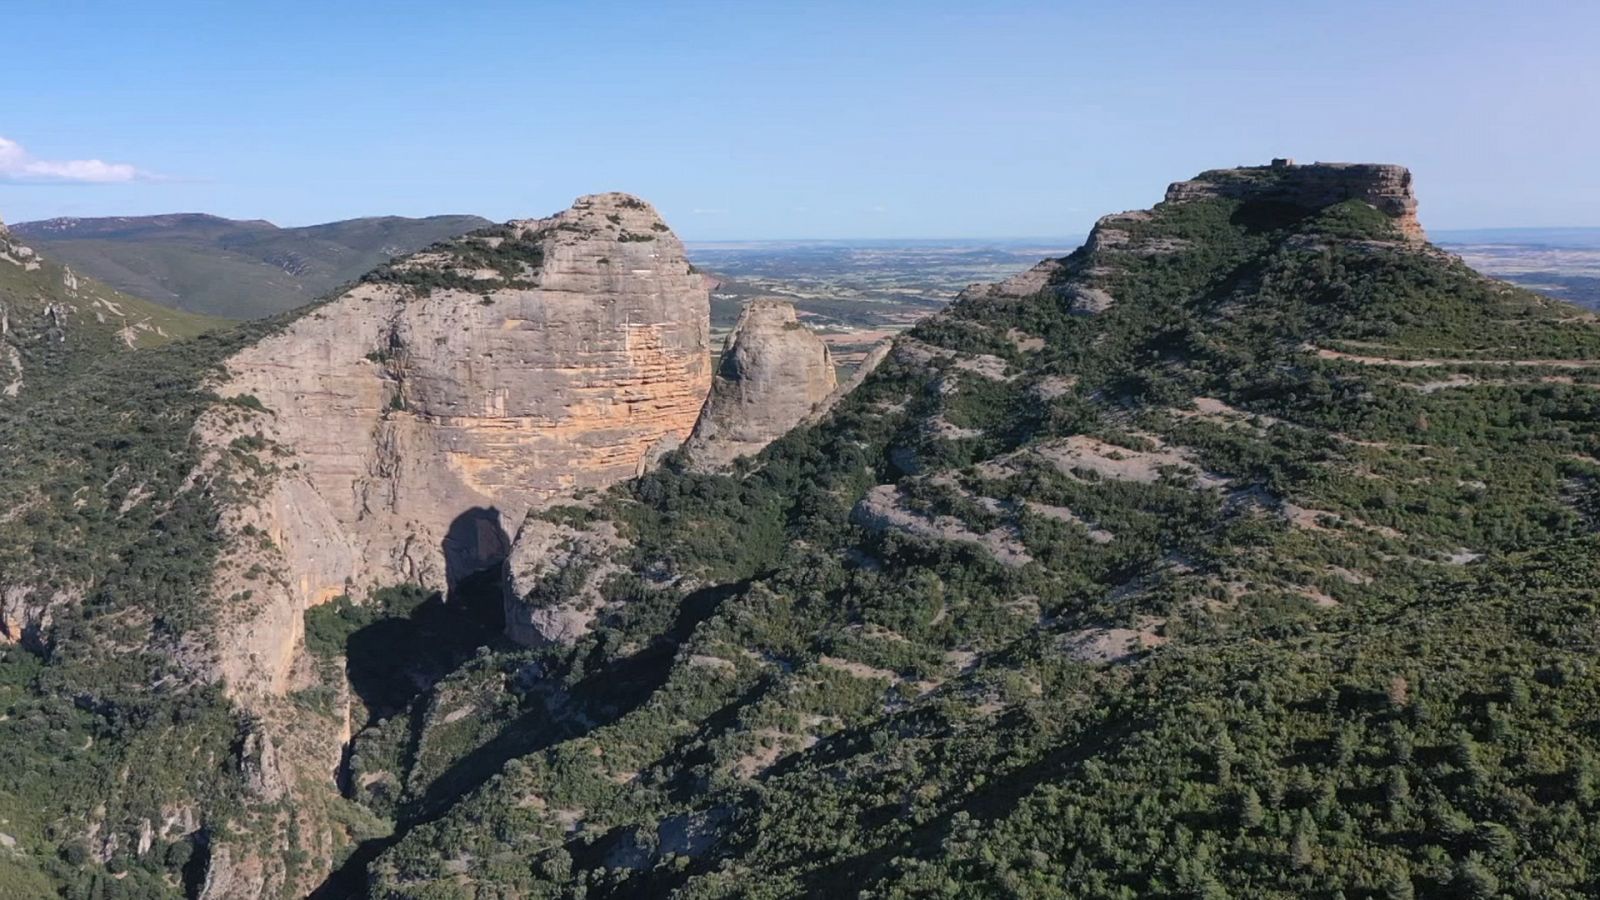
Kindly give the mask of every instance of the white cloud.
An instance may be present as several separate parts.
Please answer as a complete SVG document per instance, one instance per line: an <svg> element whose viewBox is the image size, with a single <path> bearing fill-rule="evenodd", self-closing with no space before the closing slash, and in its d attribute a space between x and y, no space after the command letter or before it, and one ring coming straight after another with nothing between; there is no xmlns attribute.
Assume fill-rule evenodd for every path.
<svg viewBox="0 0 1600 900"><path fill-rule="evenodd" d="M22 145L0 136L0 181L14 181L92 183L98 184L121 183L152 178L150 174L124 163L109 163L97 159L75 160L46 160L34 158Z"/></svg>

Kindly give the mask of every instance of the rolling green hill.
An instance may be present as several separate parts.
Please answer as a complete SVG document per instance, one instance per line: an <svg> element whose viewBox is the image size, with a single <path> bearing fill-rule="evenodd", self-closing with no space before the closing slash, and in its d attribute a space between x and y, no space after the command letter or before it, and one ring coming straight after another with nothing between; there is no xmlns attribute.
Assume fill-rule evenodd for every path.
<svg viewBox="0 0 1600 900"><path fill-rule="evenodd" d="M240 221L195 214L91 219L57 219L17 224L12 231L45 253L124 291L180 309L229 318L258 318L299 306L397 256L489 224L475 216L437 216L422 219L371 217L298 228L281 228L260 220Z"/></svg>
<svg viewBox="0 0 1600 900"><path fill-rule="evenodd" d="M14 376L19 376L25 363L85 359L111 350L151 347L196 335L222 323L220 319L178 311L116 290L43 255L0 224L0 307L4 312L3 334Z"/></svg>

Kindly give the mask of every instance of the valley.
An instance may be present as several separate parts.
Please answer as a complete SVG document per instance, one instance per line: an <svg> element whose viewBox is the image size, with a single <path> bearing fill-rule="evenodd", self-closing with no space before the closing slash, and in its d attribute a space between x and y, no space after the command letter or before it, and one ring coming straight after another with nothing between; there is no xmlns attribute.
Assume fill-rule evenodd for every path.
<svg viewBox="0 0 1600 900"><path fill-rule="evenodd" d="M730 327L743 303L754 297L777 296L792 302L809 327L821 334L843 366L856 366L875 343L893 336L951 301L969 284L999 280L1034 263L1040 256L1065 253L1079 241L849 241L689 242L690 258L720 281L711 294L713 329Z"/></svg>

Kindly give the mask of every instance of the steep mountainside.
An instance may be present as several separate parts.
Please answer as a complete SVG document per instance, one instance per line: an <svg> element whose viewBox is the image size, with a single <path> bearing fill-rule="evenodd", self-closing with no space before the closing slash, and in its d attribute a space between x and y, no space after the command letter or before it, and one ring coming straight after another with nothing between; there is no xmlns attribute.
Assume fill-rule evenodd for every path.
<svg viewBox="0 0 1600 900"><path fill-rule="evenodd" d="M1576 309L1482 277L1422 241L1403 169L1290 165L1206 173L1151 210L1106 217L1086 245L1022 286L976 292L898 341L888 359L820 423L791 432L734 475L698 474L681 461L606 493L534 514L521 532L548 547L551 571L507 600L530 609L581 614L587 624L534 649L488 651L436 683L403 715L355 737L350 797L398 823L363 878L347 869L346 894L377 897L1234 896L1592 895L1596 890L1597 636L1600 321Z"/></svg>
<svg viewBox="0 0 1600 900"><path fill-rule="evenodd" d="M29 289L6 292L7 344L21 361L24 383L0 407L0 443L9 461L0 561L0 896L264 898L302 896L323 881L354 840L383 833L384 819L344 798L349 730L404 708L433 670L450 671L501 628L497 567L510 542L502 528L548 497L633 476L689 435L711 382L707 290L673 234L645 202L603 193L553 217L485 228L376 269L349 291L287 316L126 353L206 322L80 282L10 242L2 260ZM369 672L350 672L325 657L327 630L302 633L307 606L337 631L341 616L406 618L438 627ZM350 635L359 648L394 631ZM486 630L474 630L480 607L494 614Z"/></svg>
<svg viewBox="0 0 1600 900"><path fill-rule="evenodd" d="M197 384L212 363L250 337L246 331L207 330L217 322L130 298L41 257L15 239L0 233L0 318L7 385L0 403L0 451L7 465L0 489L0 756L0 897L171 897L204 874L202 843L211 816L225 816L237 793L231 746L239 722L214 688L198 678L210 561L215 553L210 499L185 484L193 460L187 432L206 401Z"/></svg>
<svg viewBox="0 0 1600 900"><path fill-rule="evenodd" d="M647 204L621 193L582 197L571 209L548 219L513 222L431 248L367 275L362 284L226 361L228 377L215 388L226 401L196 427L204 455L222 461L247 441L266 478L247 473L257 492L228 526L271 534L275 547L265 556L243 541L224 595L249 591L254 602L223 647L224 673L237 689L284 691L303 609L343 594L401 582L443 587L505 559L514 526L542 499L627 479L682 442L693 426L710 384L708 292L667 227Z"/></svg>
<svg viewBox="0 0 1600 900"><path fill-rule="evenodd" d="M17 224L13 230L46 255L73 266L122 290L175 308L229 318L258 318L300 306L390 259L491 224L477 216L437 216L425 218L369 217L305 227L281 228L260 220L238 221L198 213L140 217L64 218Z"/></svg>
<svg viewBox="0 0 1600 900"><path fill-rule="evenodd" d="M379 268L354 289L294 315L136 350L118 337L129 323L80 284L63 336L43 299L67 281L12 247L0 264L43 282L6 298L24 384L0 403L0 589L9 644L0 645L0 896L108 899L914 896L1231 897L1594 896L1600 867L1600 676L1600 317L1481 276L1424 241L1405 169L1290 164L1202 173L1152 209L1105 217L1079 251L965 298L887 347L848 392L727 474L704 473L691 448L616 486L690 432L711 382L705 291L664 224L640 200L599 194L550 219L495 226Z"/></svg>

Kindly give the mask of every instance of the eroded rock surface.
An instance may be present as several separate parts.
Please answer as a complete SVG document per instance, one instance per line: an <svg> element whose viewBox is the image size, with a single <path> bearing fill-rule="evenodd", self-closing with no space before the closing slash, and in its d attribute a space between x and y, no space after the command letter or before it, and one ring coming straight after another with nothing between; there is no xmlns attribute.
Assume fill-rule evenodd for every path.
<svg viewBox="0 0 1600 900"><path fill-rule="evenodd" d="M217 393L226 398L196 426L211 468L245 456L254 462L230 467L231 489L241 498L225 511L225 527L237 537L217 577L218 597L248 596L231 614L220 668L236 695L288 690L303 610L343 593L360 595L373 585L411 582L443 588L506 557L513 532L531 507L554 496L631 477L690 433L710 384L708 290L684 257L681 244L648 204L622 193L581 197L572 208L548 219L517 221L424 250L379 270L352 289L229 359Z"/></svg>
<svg viewBox="0 0 1600 900"><path fill-rule="evenodd" d="M724 467L738 457L752 455L806 419L833 396L838 381L828 347L798 320L794 307L786 301L759 299L747 304L729 338L708 398L687 447L697 465L706 468Z"/></svg>
<svg viewBox="0 0 1600 900"><path fill-rule="evenodd" d="M1409 169L1399 165L1364 163L1316 163L1297 166L1292 160L1275 160L1272 165L1205 171L1194 179L1172 183L1168 188L1164 199L1170 204L1217 197L1277 201L1300 207L1315 209L1352 199L1366 202L1394 220L1401 233L1410 240L1423 241L1425 235L1416 214L1418 206Z"/></svg>
<svg viewBox="0 0 1600 900"><path fill-rule="evenodd" d="M592 623L607 604L601 588L608 577L624 569L610 558L625 545L612 522L603 521L584 527L529 517L517 534L506 568L504 607L507 637L526 646L571 645L590 630Z"/></svg>

